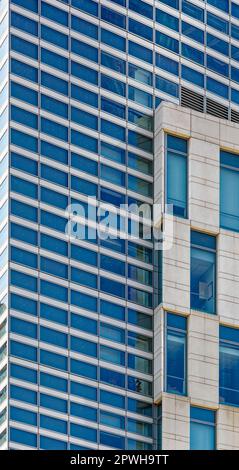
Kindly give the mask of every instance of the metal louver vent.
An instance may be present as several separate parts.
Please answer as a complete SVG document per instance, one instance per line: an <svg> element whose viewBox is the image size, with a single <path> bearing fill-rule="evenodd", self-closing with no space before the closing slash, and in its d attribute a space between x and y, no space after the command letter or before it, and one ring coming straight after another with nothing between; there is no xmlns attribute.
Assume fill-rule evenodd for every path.
<svg viewBox="0 0 239 470"><path fill-rule="evenodd" d="M197 93L182 87L181 92L181 106L186 107L187 107L196 111L203 112L204 112L204 97L201 95Z"/></svg>
<svg viewBox="0 0 239 470"><path fill-rule="evenodd" d="M207 97L206 104L206 112L209 114L219 118L226 119L228 120L228 109L227 107L208 98Z"/></svg>
<svg viewBox="0 0 239 470"><path fill-rule="evenodd" d="M239 112L235 111L236 110L231 110L231 121L237 123L239 123Z"/></svg>

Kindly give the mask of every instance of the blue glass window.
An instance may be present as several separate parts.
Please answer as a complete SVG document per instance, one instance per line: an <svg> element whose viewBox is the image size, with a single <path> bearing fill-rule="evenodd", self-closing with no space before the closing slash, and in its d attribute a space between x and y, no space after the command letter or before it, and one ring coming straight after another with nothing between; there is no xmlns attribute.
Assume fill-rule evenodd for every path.
<svg viewBox="0 0 239 470"><path fill-rule="evenodd" d="M11 315L11 320L10 325L11 331L17 334L32 338L37 338L37 328L36 324L19 319L12 316Z"/></svg>
<svg viewBox="0 0 239 470"><path fill-rule="evenodd" d="M11 398L28 403L35 404L37 403L37 393L34 391L13 385L11 385L10 388L10 394Z"/></svg>
<svg viewBox="0 0 239 470"><path fill-rule="evenodd" d="M17 379L18 379L32 383L37 383L37 371L33 369L28 368L15 364L11 363L10 366L11 376Z"/></svg>
<svg viewBox="0 0 239 470"><path fill-rule="evenodd" d="M198 86L203 88L204 86L204 75L201 73L191 68L184 65L182 65L182 77L183 79L195 84Z"/></svg>
<svg viewBox="0 0 239 470"><path fill-rule="evenodd" d="M41 294L46 296L48 297L55 298L55 299L60 301L67 302L67 289L64 287L47 281L41 280L40 284L41 286Z"/></svg>
<svg viewBox="0 0 239 470"><path fill-rule="evenodd" d="M88 355L86 356L96 357L97 355L97 344L86 340L84 339L73 336L71 336L70 347L72 351L75 351L81 354Z"/></svg>
<svg viewBox="0 0 239 470"><path fill-rule="evenodd" d="M38 93L30 88L28 88L24 86L14 82L11 82L11 96L12 96L20 100L26 101L30 104L37 106L38 104Z"/></svg>
<svg viewBox="0 0 239 470"><path fill-rule="evenodd" d="M96 288L97 286L97 279L95 274L78 269L79 268L72 267L71 270L71 279L73 282L81 284L89 287Z"/></svg>
<svg viewBox="0 0 239 470"><path fill-rule="evenodd" d="M198 42L204 44L204 31L198 28L197 28L191 24L182 21L182 34L183 34Z"/></svg>
<svg viewBox="0 0 239 470"><path fill-rule="evenodd" d="M219 37L214 36L211 34L207 33L207 46L212 48L221 53L227 56L229 55L229 43L218 38Z"/></svg>
<svg viewBox="0 0 239 470"><path fill-rule="evenodd" d="M102 88L106 89L114 93L118 94L125 97L126 89L125 83L121 82L121 81L111 77L101 74L101 84Z"/></svg>
<svg viewBox="0 0 239 470"><path fill-rule="evenodd" d="M186 367L187 355L187 322L186 318L178 315L168 313L165 315L166 327L166 353L165 362L166 376L165 378L166 382L165 387L167 392L185 395L187 387L187 371Z"/></svg>
<svg viewBox="0 0 239 470"><path fill-rule="evenodd" d="M229 34L229 22L215 15L208 11L207 14L207 24L212 27L222 32L222 33Z"/></svg>
<svg viewBox="0 0 239 470"><path fill-rule="evenodd" d="M71 436L81 438L81 440L83 435L84 437L84 439L89 441L96 442L97 440L97 430L92 428L76 424L72 423L71 422L70 428L70 432Z"/></svg>
<svg viewBox="0 0 239 470"><path fill-rule="evenodd" d="M71 290L71 303L79 307L93 311L97 311L97 300L96 298L86 294L83 294L83 293Z"/></svg>
<svg viewBox="0 0 239 470"><path fill-rule="evenodd" d="M102 314L103 315L114 318L124 321L125 319L125 311L124 307L118 305L113 303L102 300L100 302L100 311Z"/></svg>
<svg viewBox="0 0 239 470"><path fill-rule="evenodd" d="M131 41L129 41L129 54L138 58L142 60L147 62L152 63L153 58L153 54L151 50L144 47Z"/></svg>
<svg viewBox="0 0 239 470"><path fill-rule="evenodd" d="M207 89L213 93L218 95L228 100L229 90L228 86L210 77L207 77Z"/></svg>
<svg viewBox="0 0 239 470"><path fill-rule="evenodd" d="M55 397L57 396L52 397L51 395L46 395L45 393L41 393L40 396L40 406L42 406L45 408L50 408L48 409L59 411L63 413L67 413L67 401L60 398Z"/></svg>
<svg viewBox="0 0 239 470"><path fill-rule="evenodd" d="M163 92L173 96L178 97L179 92L178 88L178 84L175 83L169 80L159 76L156 76L156 88Z"/></svg>
<svg viewBox="0 0 239 470"><path fill-rule="evenodd" d="M198 232L192 231L191 236L191 308L213 314L216 314L216 238L212 236Z"/></svg>
<svg viewBox="0 0 239 470"><path fill-rule="evenodd" d="M179 29L179 19L175 16L173 16L161 10L156 9L156 21L160 24L176 31L180 30Z"/></svg>
<svg viewBox="0 0 239 470"><path fill-rule="evenodd" d="M74 360L76 359L71 359L70 364L71 362L71 373L75 374L79 376L85 377L96 380L97 376L97 367L91 364L82 361Z"/></svg>
<svg viewBox="0 0 239 470"><path fill-rule="evenodd" d="M19 52L22 55L24 50L24 55L29 56L29 57L34 59L38 59L38 46L25 40L13 35L11 35L11 46L12 50Z"/></svg>
<svg viewBox="0 0 239 470"><path fill-rule="evenodd" d="M11 176L11 191L13 191L24 195L31 198L37 199L38 193L38 188L35 184L17 177L13 176Z"/></svg>
<svg viewBox="0 0 239 470"><path fill-rule="evenodd" d="M231 100L235 103L239 104L239 91L234 89L231 89Z"/></svg>
<svg viewBox="0 0 239 470"><path fill-rule="evenodd" d="M36 316L37 314L37 304L34 300L15 294L11 294L11 308L15 310L23 311L24 313Z"/></svg>
<svg viewBox="0 0 239 470"><path fill-rule="evenodd" d="M24 8L28 9L36 13L38 13L38 0L31 0L31 2L28 1L30 0L12 0L13 3L22 6Z"/></svg>
<svg viewBox="0 0 239 470"><path fill-rule="evenodd" d="M168 135L166 136L167 142L166 146L167 150L166 154L167 166L166 191L166 202L173 205L173 211L174 215L186 218L187 216L187 140L172 136Z"/></svg>
<svg viewBox="0 0 239 470"><path fill-rule="evenodd" d="M11 352L9 353L14 356L22 358L27 360L36 362L37 360L37 350L35 347L15 341L11 340L10 347Z"/></svg>
<svg viewBox="0 0 239 470"><path fill-rule="evenodd" d="M95 16L98 16L98 4L95 2L91 0L72 0L72 2L71 2L73 7L80 9Z"/></svg>
<svg viewBox="0 0 239 470"><path fill-rule="evenodd" d="M47 26L43 25L41 25L41 39L52 43L64 49L68 50L68 36Z"/></svg>
<svg viewBox="0 0 239 470"><path fill-rule="evenodd" d="M68 59L65 57L61 55L44 48L41 48L41 61L46 64L53 67L65 72L68 73Z"/></svg>
<svg viewBox="0 0 239 470"><path fill-rule="evenodd" d="M152 95L144 91L129 85L128 90L128 97L129 99L138 103L141 105L146 106L144 107L152 108Z"/></svg>
<svg viewBox="0 0 239 470"><path fill-rule="evenodd" d="M40 385L41 385L50 389L56 390L64 392L67 392L68 383L67 380L64 379L57 376L52 375L42 372L40 372Z"/></svg>
<svg viewBox="0 0 239 470"><path fill-rule="evenodd" d="M107 30L101 28L101 42L107 44L116 49L118 49L122 51L125 51L126 49L126 42L125 38Z"/></svg>
<svg viewBox="0 0 239 470"><path fill-rule="evenodd" d="M100 288L102 291L116 296L124 298L125 296L125 285L120 283L116 281L111 280L107 278L101 277L100 282L101 287Z"/></svg>
<svg viewBox="0 0 239 470"><path fill-rule="evenodd" d="M180 8L179 7L179 0L160 0L162 4L163 3L166 4L166 5L176 9Z"/></svg>
<svg viewBox="0 0 239 470"><path fill-rule="evenodd" d="M66 334L59 331L53 330L51 328L47 328L41 325L40 330L40 340L46 343L55 344L53 345L58 346L62 348L67 348L68 343Z"/></svg>
<svg viewBox="0 0 239 470"><path fill-rule="evenodd" d="M16 106L11 106L11 119L24 125L32 128L37 129L38 125L38 117L37 115Z"/></svg>
<svg viewBox="0 0 239 470"><path fill-rule="evenodd" d="M98 96L97 94L82 87L72 84L71 87L71 97L76 100L97 108L98 106Z"/></svg>
<svg viewBox="0 0 239 470"><path fill-rule="evenodd" d="M190 60L191 60L202 65L204 65L204 52L200 51L197 49L186 44L182 43L182 55Z"/></svg>
<svg viewBox="0 0 239 470"><path fill-rule="evenodd" d="M231 12L232 16L236 17L234 18L239 18L239 5L234 3L235 2L231 2Z"/></svg>
<svg viewBox="0 0 239 470"><path fill-rule="evenodd" d="M194 407L190 407L190 450L214 450L215 448L215 412L211 410L207 409L200 408Z"/></svg>
<svg viewBox="0 0 239 470"><path fill-rule="evenodd" d="M71 120L83 126L96 130L98 130L98 117L80 109L72 106L71 109Z"/></svg>
<svg viewBox="0 0 239 470"><path fill-rule="evenodd" d="M98 39L98 27L92 23L89 22L81 18L71 15L71 29L75 30L87 36L91 37L95 39Z"/></svg>
<svg viewBox="0 0 239 470"><path fill-rule="evenodd" d="M51 113L57 114L63 117L64 118L68 119L68 105L64 103L63 102L49 96L42 94L41 97L41 107Z"/></svg>
<svg viewBox="0 0 239 470"><path fill-rule="evenodd" d="M100 370L100 381L106 383L107 383L116 387L124 388L125 386L125 375L115 371L107 369L101 367Z"/></svg>
<svg viewBox="0 0 239 470"><path fill-rule="evenodd" d="M26 79L34 82L38 82L38 71L36 68L29 65L21 62L15 59L11 59L11 73L17 75L18 75Z"/></svg>
<svg viewBox="0 0 239 470"><path fill-rule="evenodd" d="M219 8L219 9L228 13L229 11L229 0L220 0L220 4L217 0L207 0L209 4L215 6L213 7Z"/></svg>
<svg viewBox="0 0 239 470"><path fill-rule="evenodd" d="M71 402L70 409L70 411L71 415L76 416L80 418L96 422L97 420L97 409L77 403Z"/></svg>
<svg viewBox="0 0 239 470"><path fill-rule="evenodd" d="M67 279L68 277L68 266L64 264L54 260L43 257L41 257L40 268L43 272L46 272L55 276L58 276Z"/></svg>
<svg viewBox="0 0 239 470"><path fill-rule="evenodd" d="M44 415L40 415L40 427L44 428L57 432L64 434L68 433L67 432L67 423L64 421L59 419Z"/></svg>
<svg viewBox="0 0 239 470"><path fill-rule="evenodd" d="M153 19L153 7L147 3L141 0L129 0L129 8L139 14L151 19Z"/></svg>
<svg viewBox="0 0 239 470"><path fill-rule="evenodd" d="M201 8L197 6L186 0L182 0L182 9L183 13L187 14L187 15L199 20L200 21L204 22L204 10Z"/></svg>
<svg viewBox="0 0 239 470"><path fill-rule="evenodd" d="M41 164L41 178L52 182L59 185L67 187L68 185L68 175L67 173L50 166L49 165Z"/></svg>
<svg viewBox="0 0 239 470"><path fill-rule="evenodd" d="M152 85L152 73L147 70L143 69L142 68L130 63L128 65L128 73L130 77L138 81L139 82L144 83L147 85Z"/></svg>
<svg viewBox="0 0 239 470"><path fill-rule="evenodd" d="M123 15L118 13L114 10L112 10L104 6L101 6L101 19L119 27L125 29L126 25L126 17Z"/></svg>
<svg viewBox="0 0 239 470"><path fill-rule="evenodd" d="M65 26L68 26L68 14L64 10L57 8L54 6L42 1L41 4L41 15L51 20L61 24Z"/></svg>
<svg viewBox="0 0 239 470"><path fill-rule="evenodd" d="M107 53L103 51L101 51L101 64L106 67L116 71L120 73L125 74L126 72L126 64L124 60Z"/></svg>
<svg viewBox="0 0 239 470"><path fill-rule="evenodd" d="M161 46L174 52L179 53L179 41L165 34L160 32L161 31L156 31L156 43Z"/></svg>
<svg viewBox="0 0 239 470"><path fill-rule="evenodd" d="M119 350L102 345L100 347L100 358L103 362L104 361L119 365L125 365L125 353Z"/></svg>
<svg viewBox="0 0 239 470"><path fill-rule="evenodd" d="M41 349L40 352L40 362L43 364L53 368L62 370L66 371L68 368L67 357L48 351Z"/></svg>
<svg viewBox="0 0 239 470"><path fill-rule="evenodd" d="M219 382L219 387L220 403L222 403L233 406L239 406L239 378L238 374L239 360L239 330L227 327L220 326L220 350L219 363L220 367Z"/></svg>
<svg viewBox="0 0 239 470"><path fill-rule="evenodd" d="M160 54L156 53L156 66L160 68L161 69L166 70L166 71L175 75L178 76L179 72L179 66L178 62L177 62L172 59Z"/></svg>
<svg viewBox="0 0 239 470"><path fill-rule="evenodd" d="M78 314L71 313L71 327L76 329L79 330L85 331L85 332L93 334L97 334L97 322L94 320L88 317L83 316Z"/></svg>
<svg viewBox="0 0 239 470"><path fill-rule="evenodd" d="M232 37L233 37L238 40L239 38L239 27L236 25L232 24L231 27L231 33Z"/></svg>
<svg viewBox="0 0 239 470"><path fill-rule="evenodd" d="M229 73L229 65L222 61L212 56L208 55L207 56L207 67L215 72L225 76L228 77Z"/></svg>
<svg viewBox="0 0 239 470"><path fill-rule="evenodd" d="M37 414L31 411L24 409L19 408L12 406L10 408L10 418L11 420L20 422L34 426L38 425L37 424Z"/></svg>
<svg viewBox="0 0 239 470"><path fill-rule="evenodd" d="M70 393L73 395L81 397L86 398L89 400L97 401L97 389L88 385L87 385L80 383L71 381L70 384Z"/></svg>
<svg viewBox="0 0 239 470"><path fill-rule="evenodd" d="M110 392L104 390L100 390L100 402L117 408L124 408L125 406L125 397L121 395Z"/></svg>
<svg viewBox="0 0 239 470"><path fill-rule="evenodd" d="M68 164L68 151L65 149L45 141L41 140L41 154L48 158L58 161L58 162ZM47 180L47 177L48 171L51 172L51 167L45 166L46 167L45 176ZM54 172L59 175L64 172L62 172L58 173L58 170L54 169ZM51 177L54 179L50 179L54 182L58 182L56 181L53 176ZM64 182L64 178L63 177L61 185L62 184L64 185L63 180ZM44 168L43 164L40 168Z"/></svg>
<svg viewBox="0 0 239 470"><path fill-rule="evenodd" d="M125 115L126 111L125 110L125 106L121 104L116 103L116 102L103 97L101 99L101 109L106 112L114 115L123 119L125 119Z"/></svg>
<svg viewBox="0 0 239 470"><path fill-rule="evenodd" d="M40 317L46 319L50 321L55 322L62 324L67 324L68 322L67 312L65 310L42 303L40 305Z"/></svg>
<svg viewBox="0 0 239 470"><path fill-rule="evenodd" d="M239 57L239 48L234 46L235 45L231 45L231 55L234 60L238 61Z"/></svg>
<svg viewBox="0 0 239 470"><path fill-rule="evenodd" d="M37 268L37 255L35 254L22 249L16 248L18 247L11 246L11 258L15 263L19 263L24 265L29 266L33 268Z"/></svg>
<svg viewBox="0 0 239 470"><path fill-rule="evenodd" d="M33 277L23 273L21 273L17 271L12 270L11 273L11 281L12 285L35 292L37 291L37 278Z"/></svg>
<svg viewBox="0 0 239 470"><path fill-rule="evenodd" d="M101 132L114 138L120 140L124 142L125 140L125 128L114 123L106 120L105 119L101 119Z"/></svg>
<svg viewBox="0 0 239 470"><path fill-rule="evenodd" d="M40 448L44 450L67 450L67 442L66 442L48 437L42 436L40 436Z"/></svg>
<svg viewBox="0 0 239 470"><path fill-rule="evenodd" d="M41 117L41 130L42 132L65 141L68 141L68 128L65 126L56 122L52 121L52 120Z"/></svg>
<svg viewBox="0 0 239 470"><path fill-rule="evenodd" d="M11 427L10 430L10 440L24 445L32 447L36 447L37 445L37 435L29 432L18 429Z"/></svg>
<svg viewBox="0 0 239 470"><path fill-rule="evenodd" d="M238 205L237 201L239 200L239 160L238 155L229 152L221 151L220 162L221 166L220 169L220 223L221 227L231 230L239 231L239 214Z"/></svg>
<svg viewBox="0 0 239 470"><path fill-rule="evenodd" d="M11 14L11 25L16 28L20 29L26 32L35 36L38 36L38 23L35 21L28 18L17 13L12 11Z"/></svg>
<svg viewBox="0 0 239 470"><path fill-rule="evenodd" d="M68 95L68 82L62 79L45 72L42 71L41 74L41 84L47 88L49 88L54 90L64 95Z"/></svg>
<svg viewBox="0 0 239 470"><path fill-rule="evenodd" d="M145 25L140 22L135 20L131 18L129 18L129 32L130 32L137 35L142 37L147 40L152 41L153 39L153 29L148 26Z"/></svg>
<svg viewBox="0 0 239 470"><path fill-rule="evenodd" d="M71 41L71 51L74 53L94 62L98 62L98 49L84 42L72 38Z"/></svg>

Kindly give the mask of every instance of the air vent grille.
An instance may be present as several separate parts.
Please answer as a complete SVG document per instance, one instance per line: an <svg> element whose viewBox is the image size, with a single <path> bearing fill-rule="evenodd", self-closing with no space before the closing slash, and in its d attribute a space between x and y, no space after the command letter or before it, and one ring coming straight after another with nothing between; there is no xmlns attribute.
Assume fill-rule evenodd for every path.
<svg viewBox="0 0 239 470"><path fill-rule="evenodd" d="M208 98L206 101L206 111L207 113L216 117L224 119L228 119L228 109L227 107Z"/></svg>
<svg viewBox="0 0 239 470"><path fill-rule="evenodd" d="M203 112L204 112L204 97L201 95L197 93L182 87L181 92L181 106L186 107L187 107L196 111Z"/></svg>
<svg viewBox="0 0 239 470"><path fill-rule="evenodd" d="M235 111L236 110L231 110L231 121L237 123L239 123L239 112Z"/></svg>

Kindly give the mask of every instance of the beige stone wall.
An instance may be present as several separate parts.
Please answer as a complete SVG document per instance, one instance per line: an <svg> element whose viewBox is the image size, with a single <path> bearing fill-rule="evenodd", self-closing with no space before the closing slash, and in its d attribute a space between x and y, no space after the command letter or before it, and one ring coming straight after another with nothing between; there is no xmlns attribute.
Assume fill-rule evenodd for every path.
<svg viewBox="0 0 239 470"><path fill-rule="evenodd" d="M173 104L163 102L156 111L155 134L156 149L155 154L155 202L164 204L165 147L164 142L165 132L189 139L188 154L188 180L189 184L188 205L188 219L175 218L173 248L163 253L163 304L157 310L155 318L155 402L162 401L163 441L163 449L190 449L190 405L209 408L217 411L217 449L239 449L239 409L219 404L219 323L232 327L239 327L239 234L220 229L220 193L219 189L220 175L220 148L239 152L239 126L231 122L183 108ZM190 234L191 228L217 236L217 316L190 310ZM164 380L163 335L164 337L163 311L170 311L188 316L188 352L187 356L188 378L188 397L164 393Z"/></svg>

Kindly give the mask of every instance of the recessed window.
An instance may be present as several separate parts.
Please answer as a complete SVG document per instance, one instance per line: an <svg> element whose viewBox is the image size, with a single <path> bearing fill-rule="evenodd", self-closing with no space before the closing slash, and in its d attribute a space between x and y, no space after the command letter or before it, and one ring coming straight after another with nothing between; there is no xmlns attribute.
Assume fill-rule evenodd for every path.
<svg viewBox="0 0 239 470"><path fill-rule="evenodd" d="M186 379L187 369L186 365L187 357L187 321L185 317L171 313L167 313L165 317L166 327L166 340L165 363L165 378L166 382L165 387L167 392L183 395L186 395Z"/></svg>
<svg viewBox="0 0 239 470"><path fill-rule="evenodd" d="M180 217L187 218L187 146L187 140L176 137L167 134L166 139L166 199L166 204L173 206L173 214Z"/></svg>
<svg viewBox="0 0 239 470"><path fill-rule="evenodd" d="M239 231L239 155L238 155L223 151L221 151L220 160L220 226L227 229L235 231Z"/></svg>
<svg viewBox="0 0 239 470"><path fill-rule="evenodd" d="M213 450L216 448L215 441L215 412L212 410L195 407L191 407L190 412L190 450Z"/></svg>
<svg viewBox="0 0 239 470"><path fill-rule="evenodd" d="M221 326L220 329L220 352L219 363L220 367L219 384L219 397L220 403L227 404L233 406L239 406L239 376L238 372L239 366L239 330L237 329Z"/></svg>
<svg viewBox="0 0 239 470"><path fill-rule="evenodd" d="M214 314L216 309L216 237L198 232L192 230L191 235L191 308L193 309L203 311Z"/></svg>

